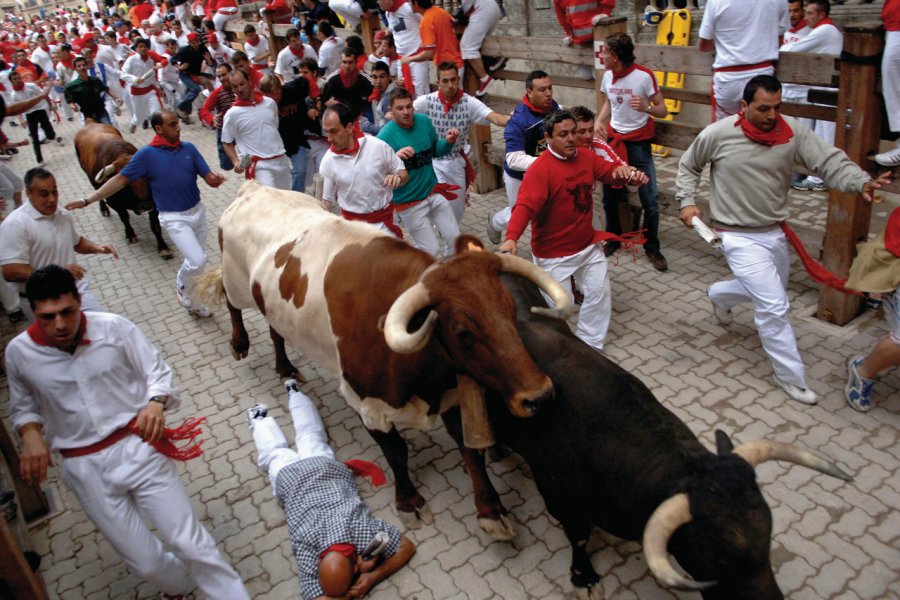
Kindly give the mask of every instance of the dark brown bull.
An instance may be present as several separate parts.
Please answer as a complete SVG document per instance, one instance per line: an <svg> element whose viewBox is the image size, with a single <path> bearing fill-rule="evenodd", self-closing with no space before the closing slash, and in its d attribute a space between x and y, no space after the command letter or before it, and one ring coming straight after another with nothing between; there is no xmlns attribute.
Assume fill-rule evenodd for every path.
<svg viewBox="0 0 900 600"><path fill-rule="evenodd" d="M136 147L125 140L117 129L109 125L92 123L86 125L76 135L74 141L76 153L82 169L88 177L95 190L99 188L108 178L122 170L137 151ZM110 216L108 205L117 213L125 228L126 238L129 244L138 242L138 236L130 224L129 209L137 214L148 211L151 230L156 238L158 254L162 257L168 259L172 258L172 254L163 238L157 210L153 201L148 182L143 178L134 181L99 204L101 212L104 216Z"/></svg>

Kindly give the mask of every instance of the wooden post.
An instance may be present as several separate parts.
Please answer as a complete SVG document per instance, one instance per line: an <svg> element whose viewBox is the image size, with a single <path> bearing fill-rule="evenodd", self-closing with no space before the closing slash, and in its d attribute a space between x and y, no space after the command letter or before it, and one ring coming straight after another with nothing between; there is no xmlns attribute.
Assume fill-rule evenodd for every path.
<svg viewBox="0 0 900 600"><path fill-rule="evenodd" d="M43 491L38 487L27 484L20 477L20 468L19 455L15 445L6 427L0 423L0 459L5 460L16 492L18 501L26 522L32 521L48 514L50 510L49 503Z"/></svg>
<svg viewBox="0 0 900 600"><path fill-rule="evenodd" d="M868 169L874 166L866 157L873 151L877 152L880 134L881 108L875 92L875 86L878 75L877 61L871 61L882 53L883 45L883 33L880 29L862 28L847 28L844 32L844 52L861 60L843 60L840 67L835 146L845 151L856 164ZM872 206L859 194L846 194L830 189L825 236L822 247L824 266L840 277L846 277L855 254L855 247L858 242L867 239ZM843 293L823 286L819 294L817 318L843 327L862 310L862 299L858 296Z"/></svg>
<svg viewBox="0 0 900 600"><path fill-rule="evenodd" d="M264 12L263 16L269 41L270 53L270 62L274 64L278 54L286 45L286 38L280 38L275 35L273 15L268 12Z"/></svg>
<svg viewBox="0 0 900 600"><path fill-rule="evenodd" d="M476 173L474 184L476 192L483 194L498 189L502 184L500 169L487 159L486 147L492 143L490 125L476 125L469 127L469 142L473 150ZM474 96L479 84L477 77L472 69L468 68L465 70L464 91Z"/></svg>
<svg viewBox="0 0 900 600"><path fill-rule="evenodd" d="M32 571L7 523L5 515L0 514L0 576L12 590L12 598L24 600L45 600L47 596L42 581L37 574Z"/></svg>
<svg viewBox="0 0 900 600"><path fill-rule="evenodd" d="M361 20L361 35L364 45L365 50L369 55L375 52L374 40L374 33L379 30L381 22L377 15L372 15L368 13L363 13Z"/></svg>

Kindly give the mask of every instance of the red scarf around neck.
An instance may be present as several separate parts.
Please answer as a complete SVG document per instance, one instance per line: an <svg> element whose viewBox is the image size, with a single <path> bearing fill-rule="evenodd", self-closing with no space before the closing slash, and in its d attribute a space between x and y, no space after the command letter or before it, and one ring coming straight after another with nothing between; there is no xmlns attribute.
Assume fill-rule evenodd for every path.
<svg viewBox="0 0 900 600"><path fill-rule="evenodd" d="M49 337L39 326L36 320L27 329L28 335L34 343L43 346L53 346ZM81 319L78 330L74 339L74 346L88 345L92 342L85 337L87 326L87 318L83 310L81 313Z"/></svg>
<svg viewBox="0 0 900 600"><path fill-rule="evenodd" d="M339 71L340 78L343 85L346 89L350 90L354 86L358 79L359 75L359 71L355 71L350 75L345 74L344 70L342 67Z"/></svg>
<svg viewBox="0 0 900 600"><path fill-rule="evenodd" d="M779 145L788 143L794 135L793 131L780 114L775 126L770 132L765 132L761 130L746 119L742 110L739 114L734 126L736 127L740 126L743 132L748 139L757 143L769 146Z"/></svg>
<svg viewBox="0 0 900 600"><path fill-rule="evenodd" d="M247 37L245 41L252 47L256 47L259 43L260 38L258 34L253 37Z"/></svg>
<svg viewBox="0 0 900 600"><path fill-rule="evenodd" d="M825 17L827 18L822 19L813 29L817 28L821 26L830 24L832 25L834 24L830 17Z"/></svg>
<svg viewBox="0 0 900 600"><path fill-rule="evenodd" d="M309 92L310 98L318 98L320 94L320 90L315 77L311 75L309 76L305 76L309 84Z"/></svg>
<svg viewBox="0 0 900 600"><path fill-rule="evenodd" d="M791 33L795 33L799 31L808 26L806 19L801 19L797 24L796 26L789 29L790 34Z"/></svg>
<svg viewBox="0 0 900 600"><path fill-rule="evenodd" d="M619 72L613 71L612 74L612 83L615 84L618 80L623 78L627 76L631 73L637 68L637 64L633 64Z"/></svg>
<svg viewBox="0 0 900 600"><path fill-rule="evenodd" d="M23 90L25 86L24 82L21 82L17 84L12 84L12 86L13 90L17 91L21 91Z"/></svg>
<svg viewBox="0 0 900 600"><path fill-rule="evenodd" d="M263 93L258 90L253 90L253 96L251 100L247 101L243 100L239 98L236 98L233 106L254 106L262 102L264 97Z"/></svg>
<svg viewBox="0 0 900 600"><path fill-rule="evenodd" d="M176 149L180 148L181 142L179 141L173 144L168 141L160 135L156 134L152 139L149 144L150 146L154 147Z"/></svg>
<svg viewBox="0 0 900 600"><path fill-rule="evenodd" d="M305 48L301 47L299 50L288 44L288 48L293 55L302 60L305 56Z"/></svg>
<svg viewBox="0 0 900 600"><path fill-rule="evenodd" d="M379 90L377 87L373 86L373 90L367 99L371 102L380 102L381 99L384 92L383 90Z"/></svg>
<svg viewBox="0 0 900 600"><path fill-rule="evenodd" d="M405 0L394 0L393 4L391 6L386 12L395 12L407 1Z"/></svg>
<svg viewBox="0 0 900 600"><path fill-rule="evenodd" d="M356 123L355 121L353 130L354 136L354 143L352 147L344 150L336 150L333 144L329 144L329 150L335 154L344 155L350 155L355 154L359 151L360 145L359 140L365 136L359 128L358 120Z"/></svg>
<svg viewBox="0 0 900 600"><path fill-rule="evenodd" d="M523 104L530 110L535 113L542 114L547 114L551 111L548 109L546 110L537 108L531 103L526 94L522 99Z"/></svg>
<svg viewBox="0 0 900 600"><path fill-rule="evenodd" d="M462 88L458 88L456 93L454 97L450 98L449 100L445 98L441 90L438 90L438 97L443 107L445 114L450 112L450 111L455 104L460 101L463 96L463 92Z"/></svg>

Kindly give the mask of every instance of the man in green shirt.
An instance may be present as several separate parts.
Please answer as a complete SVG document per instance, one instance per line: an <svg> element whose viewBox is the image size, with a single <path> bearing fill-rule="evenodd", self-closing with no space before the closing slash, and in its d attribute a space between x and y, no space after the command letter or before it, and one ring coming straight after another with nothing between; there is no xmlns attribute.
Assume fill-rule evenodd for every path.
<svg viewBox="0 0 900 600"><path fill-rule="evenodd" d="M118 103L122 102L112 94L104 83L98 78L89 76L86 58L78 56L74 60L74 66L77 76L65 88L65 100L72 106L73 110L80 110L86 122L89 118L95 122L111 125L110 117L106 109L103 94L110 94Z"/></svg>

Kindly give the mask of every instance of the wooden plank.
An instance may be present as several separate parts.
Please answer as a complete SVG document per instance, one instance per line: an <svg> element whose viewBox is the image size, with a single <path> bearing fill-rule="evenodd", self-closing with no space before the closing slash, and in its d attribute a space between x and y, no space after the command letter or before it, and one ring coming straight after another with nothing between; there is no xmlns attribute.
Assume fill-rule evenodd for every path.
<svg viewBox="0 0 900 600"><path fill-rule="evenodd" d="M593 48L567 46L561 42L561 36L552 37L498 36L487 36L482 46L481 53L487 56L501 56L509 58L515 58L544 63L560 63L576 65L593 65Z"/></svg>
<svg viewBox="0 0 900 600"><path fill-rule="evenodd" d="M43 600L47 597L42 583L38 576L31 570L6 520L5 515L0 514L0 576L10 587L14 598L22 600Z"/></svg>
<svg viewBox="0 0 900 600"><path fill-rule="evenodd" d="M594 80L588 80L572 77L565 77L553 75L552 79L554 86L569 87L583 89L594 89L595 85ZM492 74L493 78L500 79L525 82L528 73L515 71L499 70Z"/></svg>
<svg viewBox="0 0 900 600"><path fill-rule="evenodd" d="M472 147L475 160L476 177L474 183L477 193L486 193L502 187L502 178L500 170L486 157L486 148L491 142L491 125L475 125L469 127L469 143ZM478 86L478 80L473 70L468 69L465 76L464 88L467 93L474 94Z"/></svg>
<svg viewBox="0 0 900 600"><path fill-rule="evenodd" d="M656 133L653 141L657 144L682 150L687 149L703 128L702 126L691 125L681 122L656 120Z"/></svg>

